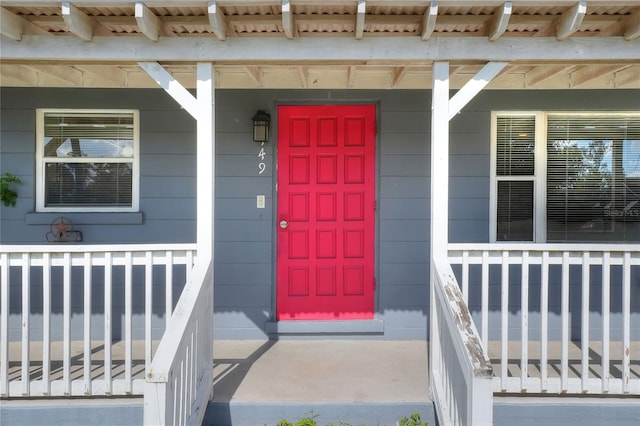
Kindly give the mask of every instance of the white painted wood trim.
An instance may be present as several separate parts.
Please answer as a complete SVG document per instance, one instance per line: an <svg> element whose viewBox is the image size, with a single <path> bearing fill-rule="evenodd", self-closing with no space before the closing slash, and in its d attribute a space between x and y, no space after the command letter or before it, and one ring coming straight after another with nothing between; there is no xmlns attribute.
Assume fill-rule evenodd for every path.
<svg viewBox="0 0 640 426"><path fill-rule="evenodd" d="M139 62L163 61L218 62L270 62L287 61L295 64L313 61L386 61L409 62L474 60L485 61L638 61L637 44L626 41L621 37L575 37L560 43L553 37L501 37L493 42L484 37L432 37L425 41L420 37L368 37L361 40L342 37L297 37L295 44L286 38L264 37L257 40L253 37L239 37L229 38L222 44L217 38L187 37L163 37L157 43L140 36L97 37L89 44L71 36L42 37L24 34L21 41L4 38L0 39L0 48L4 60L35 60L72 61L81 63L134 61Z"/></svg>
<svg viewBox="0 0 640 426"><path fill-rule="evenodd" d="M74 5L69 2L62 2L61 9L62 7L62 14L65 24L69 30L71 32L84 41L91 41L93 37L95 23L90 17L80 10Z"/></svg>
<svg viewBox="0 0 640 426"><path fill-rule="evenodd" d="M568 11L564 13L558 22L558 25L556 33L556 38L559 40L565 40L575 32L578 31L586 14L587 6L587 1L580 1L568 10Z"/></svg>
<svg viewBox="0 0 640 426"><path fill-rule="evenodd" d="M451 98L449 105L448 120L450 120L457 115L468 102L472 99L495 77L508 65L508 62L489 62L468 82Z"/></svg>
<svg viewBox="0 0 640 426"><path fill-rule="evenodd" d="M437 19L438 11L438 1L432 1L423 16L422 20L422 24L421 39L425 41L429 39L434 31Z"/></svg>
<svg viewBox="0 0 640 426"><path fill-rule="evenodd" d="M135 2L135 18L139 29L145 36L154 41L158 41L163 27L163 23L160 18L153 13L143 2Z"/></svg>
<svg viewBox="0 0 640 426"><path fill-rule="evenodd" d="M8 255L5 253L0 253L0 303L2 315L0 317L0 396L7 396L9 392L8 368L9 354L8 319L8 315L3 314L9 312L9 268Z"/></svg>
<svg viewBox="0 0 640 426"><path fill-rule="evenodd" d="M197 63L197 92L200 114L197 124L197 224L197 244L200 256L205 259L213 257L214 234L215 170L215 70L212 63Z"/></svg>
<svg viewBox="0 0 640 426"><path fill-rule="evenodd" d="M139 62L138 65L166 91L172 98L194 118L197 120L199 116L198 104L196 98L186 89L167 71L158 62Z"/></svg>
<svg viewBox="0 0 640 426"><path fill-rule="evenodd" d="M227 36L226 22L223 13L220 9L216 0L212 0L208 2L208 14L210 27L218 39L223 41L226 40Z"/></svg>

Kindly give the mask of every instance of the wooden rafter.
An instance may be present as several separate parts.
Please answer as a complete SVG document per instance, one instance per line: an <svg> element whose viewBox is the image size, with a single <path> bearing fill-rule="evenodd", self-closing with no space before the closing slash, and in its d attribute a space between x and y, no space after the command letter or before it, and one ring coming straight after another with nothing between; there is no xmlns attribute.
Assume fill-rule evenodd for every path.
<svg viewBox="0 0 640 426"><path fill-rule="evenodd" d="M162 21L142 2L135 2L135 16L137 24L140 30L145 36L154 41L158 41L163 25Z"/></svg>
<svg viewBox="0 0 640 426"><path fill-rule="evenodd" d="M295 31L294 30L294 16L290 0L282 0L282 24L284 33L287 38L292 39L294 36Z"/></svg>
<svg viewBox="0 0 640 426"><path fill-rule="evenodd" d="M227 36L227 27L225 18L223 13L215 0L208 1L208 9L207 7L209 24L212 32L214 33L219 40L226 40Z"/></svg>
<svg viewBox="0 0 640 426"><path fill-rule="evenodd" d="M347 83L347 87L349 88L353 87L355 81L356 75L356 66L349 66L348 68Z"/></svg>
<svg viewBox="0 0 640 426"><path fill-rule="evenodd" d="M264 84L263 81L264 74L260 67L254 66L247 66L246 65L245 70L248 75L254 82L258 87L263 87Z"/></svg>
<svg viewBox="0 0 640 426"><path fill-rule="evenodd" d="M408 67L397 67L393 69L392 88L393 88L397 87L401 81L406 75L408 70Z"/></svg>
<svg viewBox="0 0 640 426"><path fill-rule="evenodd" d="M438 14L438 1L432 1L426 11L422 18L422 27L421 36L422 40L427 40L432 34L435 28L437 18Z"/></svg>
<svg viewBox="0 0 640 426"><path fill-rule="evenodd" d="M82 86L83 81L84 81L82 72L72 67L68 67L62 68L51 65L25 65L25 67L29 68L39 73L44 74L74 86Z"/></svg>
<svg viewBox="0 0 640 426"><path fill-rule="evenodd" d="M359 40L363 38L365 22L366 8L366 0L358 0L357 11L356 23L355 30L355 39Z"/></svg>
<svg viewBox="0 0 640 426"><path fill-rule="evenodd" d="M636 38L640 37L640 9L631 16L629 18L625 25L624 34L624 39L628 41L632 40Z"/></svg>
<svg viewBox="0 0 640 426"><path fill-rule="evenodd" d="M20 41L24 32L24 27L27 22L26 20L0 6L0 34L15 40Z"/></svg>
<svg viewBox="0 0 640 426"><path fill-rule="evenodd" d="M572 87L578 87L598 78L608 75L612 75L619 71L626 69L628 65L621 66L617 65L588 65L590 66L585 66L571 73L571 83Z"/></svg>
<svg viewBox="0 0 640 426"><path fill-rule="evenodd" d="M83 40L87 41L91 41L93 37L95 23L93 19L79 9L74 5L68 2L62 2L62 14L65 24L70 31Z"/></svg>
<svg viewBox="0 0 640 426"><path fill-rule="evenodd" d="M564 13L558 22L556 33L556 38L559 40L564 40L579 30L585 16L587 8L587 1L580 1Z"/></svg>
<svg viewBox="0 0 640 426"><path fill-rule="evenodd" d="M309 87L309 71L307 66L301 66L297 67L303 89Z"/></svg>
<svg viewBox="0 0 640 426"><path fill-rule="evenodd" d="M568 73L574 69L574 66L562 65L553 65L551 66L541 67L537 67L530 71L525 74L525 82L527 87L533 87L561 73Z"/></svg>
<svg viewBox="0 0 640 426"><path fill-rule="evenodd" d="M489 40L494 41L498 39L506 30L511 16L512 10L512 1L507 1L498 9L491 19L488 24L489 28Z"/></svg>

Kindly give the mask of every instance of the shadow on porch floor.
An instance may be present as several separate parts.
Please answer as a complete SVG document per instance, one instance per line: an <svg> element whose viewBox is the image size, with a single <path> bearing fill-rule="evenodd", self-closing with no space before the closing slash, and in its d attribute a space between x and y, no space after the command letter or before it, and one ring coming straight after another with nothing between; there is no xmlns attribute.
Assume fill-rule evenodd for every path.
<svg viewBox="0 0 640 426"><path fill-rule="evenodd" d="M214 394L203 425L253 425L274 424L285 418L292 421L314 414L319 424L395 424L402 417L419 411L425 421L435 424L432 404L428 396L427 363L427 344L423 341L306 340L283 340L279 341L215 341L214 346Z"/></svg>

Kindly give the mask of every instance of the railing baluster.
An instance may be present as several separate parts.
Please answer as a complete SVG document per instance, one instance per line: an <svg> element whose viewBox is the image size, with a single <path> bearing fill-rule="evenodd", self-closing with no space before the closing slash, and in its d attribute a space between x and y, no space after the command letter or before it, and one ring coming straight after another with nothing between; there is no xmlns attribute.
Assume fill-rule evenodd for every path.
<svg viewBox="0 0 640 426"><path fill-rule="evenodd" d="M483 347L488 350L488 323L489 289L489 262L488 258L489 252L485 249L482 254L482 278L481 289L482 293L481 298L481 335Z"/></svg>
<svg viewBox="0 0 640 426"><path fill-rule="evenodd" d="M152 314L153 292L152 288L153 280L153 255L151 251L147 251L145 254L145 378L151 364L152 356Z"/></svg>
<svg viewBox="0 0 640 426"><path fill-rule="evenodd" d="M527 390L528 364L528 337L529 289L529 254L527 251L523 251L522 255L521 278L521 357L520 361L521 377L521 390Z"/></svg>
<svg viewBox="0 0 640 426"><path fill-rule="evenodd" d="M608 393L609 389L609 339L610 317L610 253L606 251L603 255L602 268L602 393Z"/></svg>
<svg viewBox="0 0 640 426"><path fill-rule="evenodd" d="M508 258L509 254L506 250L502 252L501 279L501 353L501 390L507 390L508 370L509 366L508 363L509 329L508 325L509 313L509 267Z"/></svg>
<svg viewBox="0 0 640 426"><path fill-rule="evenodd" d="M72 391L71 386L71 260L70 253L66 252L63 256L63 377L64 395L71 395Z"/></svg>
<svg viewBox="0 0 640 426"><path fill-rule="evenodd" d="M562 254L562 267L561 290L561 340L561 389L566 392L568 389L568 356L569 334L569 256L569 252L565 251Z"/></svg>
<svg viewBox="0 0 640 426"><path fill-rule="evenodd" d="M469 253L466 249L462 254L462 292L465 303L468 305L469 289Z"/></svg>
<svg viewBox="0 0 640 426"><path fill-rule="evenodd" d="M84 255L83 275L84 295L84 342L83 367L84 371L83 375L84 383L84 393L91 396L92 390L91 365L91 357L92 353L91 344L91 319L92 311L91 307L92 285L92 258L91 253L87 252Z"/></svg>
<svg viewBox="0 0 640 426"><path fill-rule="evenodd" d="M1 309L0 318L0 396L8 396L9 392L8 368L9 352L8 320L9 314L9 257L5 252L0 255L0 275Z"/></svg>
<svg viewBox="0 0 640 426"><path fill-rule="evenodd" d="M42 353L43 371L42 376L44 387L44 393L48 395L51 393L51 313L51 257L50 253L43 253L43 270L42 268L43 278L43 334Z"/></svg>
<svg viewBox="0 0 640 426"><path fill-rule="evenodd" d="M129 394L133 393L132 376L132 253L128 250L125 254L125 302L125 314L124 327L125 349L125 392Z"/></svg>
<svg viewBox="0 0 640 426"><path fill-rule="evenodd" d="M104 370L105 393L109 396L112 392L112 317L112 271L113 265L111 252L106 252L104 260L104 314Z"/></svg>
<svg viewBox="0 0 640 426"><path fill-rule="evenodd" d="M21 325L22 337L22 354L21 367L22 393L25 397L30 395L30 253L23 253L22 258L22 321Z"/></svg>
<svg viewBox="0 0 640 426"><path fill-rule="evenodd" d="M167 251L165 261L165 302L166 306L165 319L165 328L168 326L173 310L173 255L171 251Z"/></svg>
<svg viewBox="0 0 640 426"><path fill-rule="evenodd" d="M583 392L587 392L589 379L589 349L590 345L589 328L589 317L590 311L589 307L590 295L590 253L585 251L582 257L582 294L581 309L582 313L581 318L582 323L581 338L581 349L582 353L581 368L581 383Z"/></svg>
<svg viewBox="0 0 640 426"><path fill-rule="evenodd" d="M622 357L622 392L626 394L629 392L630 366L630 323L631 301L631 260L629 252L624 252L623 257L623 280L622 299L623 321L623 334Z"/></svg>
<svg viewBox="0 0 640 426"><path fill-rule="evenodd" d="M541 391L548 391L548 317L549 273L549 251L543 251L541 265L541 347L540 351L541 377Z"/></svg>

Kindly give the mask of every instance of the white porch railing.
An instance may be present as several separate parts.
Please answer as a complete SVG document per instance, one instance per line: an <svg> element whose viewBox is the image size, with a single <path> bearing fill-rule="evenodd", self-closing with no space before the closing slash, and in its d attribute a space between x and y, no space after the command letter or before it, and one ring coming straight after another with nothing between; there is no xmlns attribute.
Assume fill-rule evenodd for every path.
<svg viewBox="0 0 640 426"><path fill-rule="evenodd" d="M477 244L449 244L449 261L459 274L463 296L477 320L484 348L488 348L496 373L493 388L495 392L513 393L588 394L640 395L640 303L640 249L639 245Z"/></svg>
<svg viewBox="0 0 640 426"><path fill-rule="evenodd" d="M489 360L481 345L478 334L458 286L454 274L446 260L433 258L432 265L431 316L430 338L431 362L430 369L431 391L440 425L466 425L483 426L492 425L493 414L492 371Z"/></svg>
<svg viewBox="0 0 640 426"><path fill-rule="evenodd" d="M173 283L189 282L195 255L195 244L165 244L161 245L84 245L0 246L0 397L80 396L132 395L142 394L145 382L142 372L152 363L154 334L158 340L173 310ZM165 319L153 321L154 315Z"/></svg>
<svg viewBox="0 0 640 426"><path fill-rule="evenodd" d="M169 325L161 341L148 373L144 396L144 424L149 426L178 425L201 425L211 393L213 384L212 324L213 318L213 267L211 261L196 263L191 281L187 283L179 300Z"/></svg>

